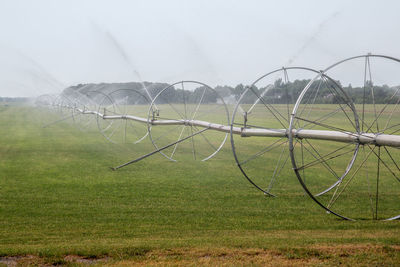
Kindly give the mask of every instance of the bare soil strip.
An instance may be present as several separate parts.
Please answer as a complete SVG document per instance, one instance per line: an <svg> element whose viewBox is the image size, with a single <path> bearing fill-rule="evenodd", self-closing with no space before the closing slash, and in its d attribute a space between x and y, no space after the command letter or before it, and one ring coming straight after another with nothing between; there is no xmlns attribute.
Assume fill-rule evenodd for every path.
<svg viewBox="0 0 400 267"><path fill-rule="evenodd" d="M316 266L320 265L329 266L341 265L348 266L374 266L379 265L400 266L400 245L382 246L361 244L348 244L344 245L322 245L298 248L264 249L256 248L252 249L232 248L195 248L185 249L179 248L175 249L153 250L138 256L125 258L111 257L87 257L75 255L67 255L60 257L51 257L47 258L31 255L0 257L0 266L25 266L29 265L50 266L64 265L93 266L175 266L230 266L234 265L245 266L249 265L256 266Z"/></svg>

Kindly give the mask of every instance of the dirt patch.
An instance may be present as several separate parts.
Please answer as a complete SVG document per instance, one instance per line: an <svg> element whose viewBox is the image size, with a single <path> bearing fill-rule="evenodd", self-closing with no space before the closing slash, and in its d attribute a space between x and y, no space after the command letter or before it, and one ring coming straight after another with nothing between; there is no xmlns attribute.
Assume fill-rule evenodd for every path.
<svg viewBox="0 0 400 267"><path fill-rule="evenodd" d="M21 266L28 266L32 265L37 266L60 266L67 265L72 263L76 263L80 265L86 266L100 264L107 262L108 258L93 258L75 255L69 255L62 257L42 257L31 255L26 255L24 256L18 256L0 257L0 266L4 265L8 267Z"/></svg>
<svg viewBox="0 0 400 267"><path fill-rule="evenodd" d="M327 245L323 246L315 246L296 248L266 249L234 249L230 248L206 249L183 249L159 250L148 252L144 258L132 260L126 260L110 263L111 266L138 266L142 265L151 266L230 266L245 266L249 265L258 266L317 266L315 265L334 266L340 265L349 266L368 266L385 265L396 266L400 260L400 247L396 246L354 245L338 245L332 246Z"/></svg>
<svg viewBox="0 0 400 267"><path fill-rule="evenodd" d="M25 260L32 259L35 257L33 256L27 255L29 256L16 256L4 257L0 257L0 266L4 265L7 266L12 267L17 266L19 262L21 262Z"/></svg>
<svg viewBox="0 0 400 267"><path fill-rule="evenodd" d="M150 250L143 255L125 259L108 257L89 257L74 255L68 255L60 257L46 258L31 255L19 256L0 257L0 265L10 266L24 266L28 265L51 266L55 266L75 264L82 266L98 265L115 266L190 266L243 266L251 265L256 266L317 266L315 265L334 266L340 265L347 266L375 266L380 265L399 266L400 258L400 246L387 246L351 244L344 245L322 245L292 248L277 248L273 249L251 248L199 248L181 249L183 248Z"/></svg>
<svg viewBox="0 0 400 267"><path fill-rule="evenodd" d="M80 263L86 265L98 264L107 262L110 259L106 257L102 258L98 258L88 257L73 255L68 255L64 257L64 260L69 263Z"/></svg>

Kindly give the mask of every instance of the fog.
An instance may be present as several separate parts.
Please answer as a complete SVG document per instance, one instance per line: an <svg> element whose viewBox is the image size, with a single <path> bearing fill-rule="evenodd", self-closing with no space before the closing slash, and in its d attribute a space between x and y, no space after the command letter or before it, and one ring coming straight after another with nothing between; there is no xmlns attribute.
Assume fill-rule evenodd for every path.
<svg viewBox="0 0 400 267"><path fill-rule="evenodd" d="M346 57L369 53L384 54L400 58L400 20L398 16L400 1L244 1L96 1L13 1L1 0L0 8L0 96L36 96L47 93L58 93L67 86L84 83L144 81L170 83L182 80L198 80L211 86L249 84L266 72L285 66L301 66L322 69ZM387 75L391 77L399 74L388 68Z"/></svg>

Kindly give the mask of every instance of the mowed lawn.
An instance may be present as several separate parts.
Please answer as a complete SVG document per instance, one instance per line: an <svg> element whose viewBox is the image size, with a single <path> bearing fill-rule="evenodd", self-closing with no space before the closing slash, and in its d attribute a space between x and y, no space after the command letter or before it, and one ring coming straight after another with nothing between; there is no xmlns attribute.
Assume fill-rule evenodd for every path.
<svg viewBox="0 0 400 267"><path fill-rule="evenodd" d="M173 265L203 264L218 265L268 265L337 264L341 263L367 265L387 264L400 265L400 222L367 220L345 221L326 213L304 194L289 164L274 186L278 197L267 197L250 185L238 169L233 158L229 140L217 156L206 162L193 161L189 153L186 161L172 162L157 154L137 163L116 171L109 168L149 152L154 148L148 139L136 145L118 145L109 143L97 130L95 123L85 132L68 120L43 128L44 124L60 118L54 113L27 106L1 105L0 113L0 265L20 260L24 263L51 264L85 264L90 263L114 265L126 264Z"/></svg>

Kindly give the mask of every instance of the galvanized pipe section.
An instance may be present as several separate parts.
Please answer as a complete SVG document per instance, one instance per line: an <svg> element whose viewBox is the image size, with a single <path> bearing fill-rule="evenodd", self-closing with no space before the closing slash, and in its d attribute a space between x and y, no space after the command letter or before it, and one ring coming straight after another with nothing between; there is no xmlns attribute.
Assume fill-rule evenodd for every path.
<svg viewBox="0 0 400 267"><path fill-rule="evenodd" d="M349 143L372 144L393 147L400 147L400 135L375 134L367 133L357 134L359 133L322 130L293 129L293 135L301 139L310 139L331 141ZM197 120L151 120L150 125L184 125L201 127L226 133L229 133L232 128L232 133L240 135L244 137L258 136L263 137L284 137L288 136L288 130L284 129L268 129L252 128L232 127L220 124ZM136 121L143 123L147 123L148 119L140 117L128 115L104 115L98 112L78 109L76 109L84 114L92 114L108 120L125 119Z"/></svg>

